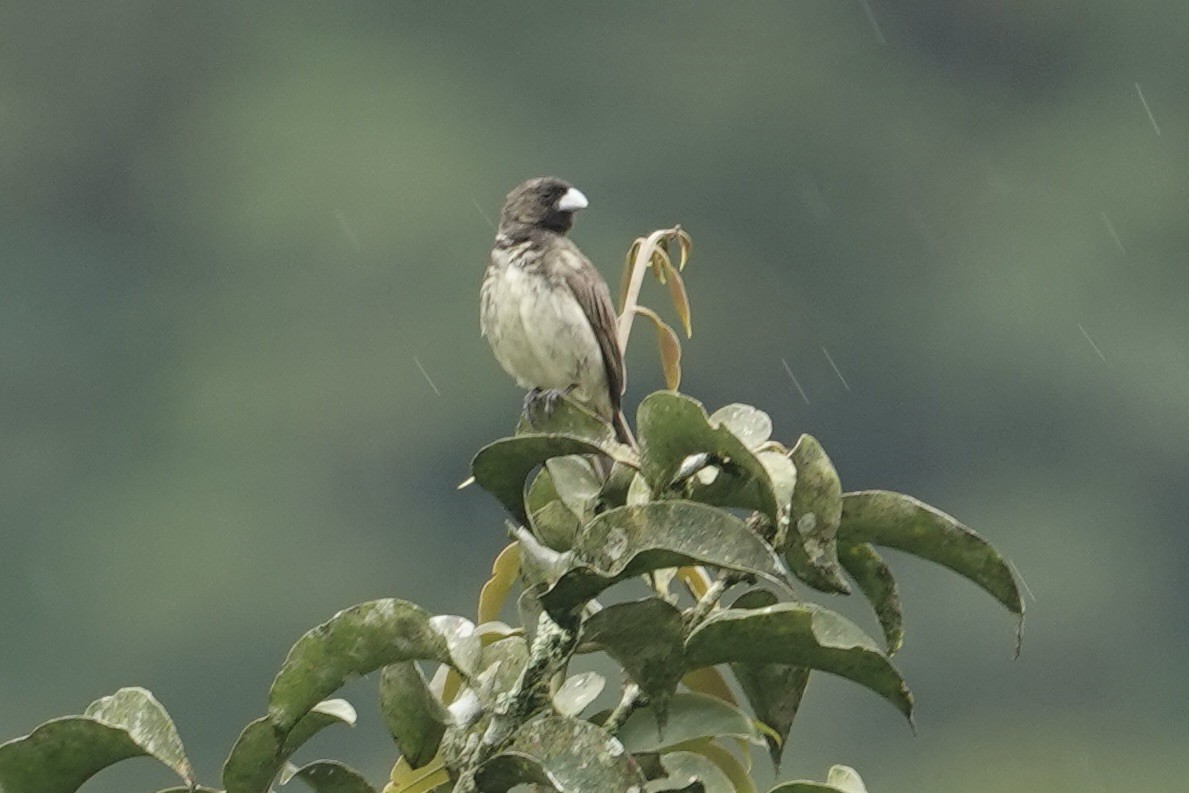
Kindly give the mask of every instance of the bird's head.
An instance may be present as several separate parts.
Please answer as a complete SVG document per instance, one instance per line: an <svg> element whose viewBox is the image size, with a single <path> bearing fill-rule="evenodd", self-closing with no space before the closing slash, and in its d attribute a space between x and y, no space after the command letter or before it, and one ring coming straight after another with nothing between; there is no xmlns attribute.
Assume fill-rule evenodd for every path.
<svg viewBox="0 0 1189 793"><path fill-rule="evenodd" d="M562 234L572 228L574 211L588 207L588 201L582 193L564 180L554 177L538 177L523 182L508 194L500 218L500 230L518 226L538 227Z"/></svg>

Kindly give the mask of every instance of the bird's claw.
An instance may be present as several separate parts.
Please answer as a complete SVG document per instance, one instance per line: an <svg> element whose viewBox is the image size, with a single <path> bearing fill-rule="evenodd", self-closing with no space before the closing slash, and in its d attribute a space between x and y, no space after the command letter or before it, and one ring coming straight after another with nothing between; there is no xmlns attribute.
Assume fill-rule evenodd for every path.
<svg viewBox="0 0 1189 793"><path fill-rule="evenodd" d="M526 393L523 404L523 416L532 424L534 415L538 413L546 419L551 418L557 409L558 402L573 390L573 386L563 389L551 388L547 389L535 388Z"/></svg>

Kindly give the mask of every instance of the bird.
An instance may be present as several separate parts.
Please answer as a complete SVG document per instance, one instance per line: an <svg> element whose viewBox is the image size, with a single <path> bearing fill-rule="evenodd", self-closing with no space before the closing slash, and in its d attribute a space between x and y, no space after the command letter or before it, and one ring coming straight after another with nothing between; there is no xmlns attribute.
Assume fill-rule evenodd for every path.
<svg viewBox="0 0 1189 793"><path fill-rule="evenodd" d="M562 395L569 395L612 425L619 443L636 445L621 409L626 380L623 356L618 340L617 319L607 284L593 264L568 236L576 212L588 207L587 197L569 182L556 177L536 177L523 182L506 195L480 294L480 328L501 367L528 391L523 402L526 416L539 401L548 415Z"/></svg>

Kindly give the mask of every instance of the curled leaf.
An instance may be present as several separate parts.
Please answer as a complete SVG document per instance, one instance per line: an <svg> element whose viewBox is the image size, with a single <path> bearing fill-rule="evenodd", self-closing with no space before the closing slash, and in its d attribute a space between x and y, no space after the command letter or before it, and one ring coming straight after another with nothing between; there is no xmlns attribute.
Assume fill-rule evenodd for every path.
<svg viewBox="0 0 1189 793"><path fill-rule="evenodd" d="M709 503L758 509L777 526L784 511L778 502L768 471L758 457L727 427L711 421L701 403L681 394L658 391L645 398L638 409L638 428L640 448L640 469L655 493L667 492L686 458L703 453L710 455L719 471L718 481L694 496Z"/></svg>
<svg viewBox="0 0 1189 793"><path fill-rule="evenodd" d="M381 714L397 746L412 768L419 768L430 762L436 754L450 719L448 711L430 690L417 664L411 660L384 666L380 676L380 698Z"/></svg>
<svg viewBox="0 0 1189 793"><path fill-rule="evenodd" d="M839 533L852 542L869 542L876 545L898 549L944 566L969 579L989 593L1012 612L1022 617L1024 606L1014 576L1005 560L987 541L952 517L910 496L886 491L873 490L848 493L843 496L842 528Z"/></svg>
<svg viewBox="0 0 1189 793"><path fill-rule="evenodd" d="M471 653L470 644L463 636L466 622L436 622L426 610L406 601L386 599L360 604L340 612L327 622L306 633L291 649L269 692L269 714L281 734L286 733L322 699L339 688L348 680L400 661L423 659L450 665L469 675L467 660ZM457 659L452 651L460 653Z"/></svg>
<svg viewBox="0 0 1189 793"><path fill-rule="evenodd" d="M618 581L656 569L704 564L749 573L783 586L786 579L782 566L770 547L755 535L743 521L724 511L694 502L674 500L618 508L602 513L589 523L576 539L570 568L540 595L540 602L555 619L563 619L574 609Z"/></svg>
<svg viewBox="0 0 1189 793"><path fill-rule="evenodd" d="M482 624L497 620L511 588L517 579L519 572L519 544L514 542L504 548L497 556L493 563L491 576L481 589L478 606L478 622Z"/></svg>
<svg viewBox="0 0 1189 793"><path fill-rule="evenodd" d="M850 588L843 578L837 555L836 539L842 512L842 487L835 468L819 442L811 436L802 434L791 453L797 473L791 504L793 528L786 550L786 560L793 571L808 584L823 591L849 594Z"/></svg>
<svg viewBox="0 0 1189 793"><path fill-rule="evenodd" d="M857 584L873 608L884 635L886 650L889 656L895 654L901 648L903 640L903 621L898 586L888 565L869 543L843 541L839 546L839 556L842 566Z"/></svg>
<svg viewBox="0 0 1189 793"><path fill-rule="evenodd" d="M477 482L500 501L517 520L524 524L529 524L524 498L525 480L532 469L552 458L570 455L607 455L620 462L635 466L634 455L625 447L615 444L599 445L581 437L566 435L526 434L496 441L482 448L472 460L472 471Z"/></svg>
<svg viewBox="0 0 1189 793"><path fill-rule="evenodd" d="M912 698L902 678L873 641L859 628L839 614L810 603L780 603L760 609L728 609L714 614L692 631L686 642L686 662L692 667L722 663L779 664L807 667L845 677L878 693L897 707L911 722Z"/></svg>
<svg viewBox="0 0 1189 793"><path fill-rule="evenodd" d="M656 331L662 368L666 383L666 387L671 390L676 390L680 384L681 374L680 362L681 356L681 348L679 339L675 331L653 311L643 306L636 306L634 312L647 318L651 321Z"/></svg>

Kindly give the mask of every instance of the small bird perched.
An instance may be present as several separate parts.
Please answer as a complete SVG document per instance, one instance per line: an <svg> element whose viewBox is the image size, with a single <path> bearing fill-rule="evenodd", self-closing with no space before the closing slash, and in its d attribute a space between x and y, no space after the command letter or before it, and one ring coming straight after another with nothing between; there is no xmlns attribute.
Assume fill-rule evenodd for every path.
<svg viewBox="0 0 1189 793"><path fill-rule="evenodd" d="M481 290L481 332L488 340L498 362L523 388L530 389L525 398L526 414L534 401L542 399L548 411L562 394L569 394L613 425L619 442L635 445L620 408L625 384L624 360L618 341L616 316L607 284L593 265L566 235L572 226L575 212L589 206L585 195L565 181L552 177L540 177L523 182L509 193L500 215L499 226Z"/></svg>

